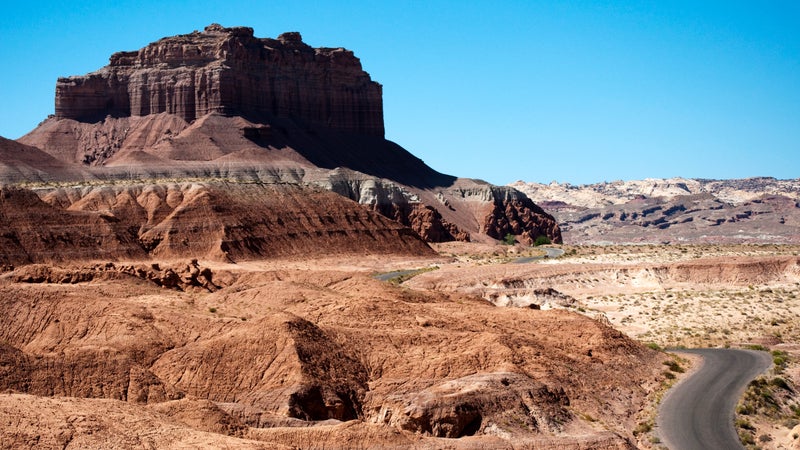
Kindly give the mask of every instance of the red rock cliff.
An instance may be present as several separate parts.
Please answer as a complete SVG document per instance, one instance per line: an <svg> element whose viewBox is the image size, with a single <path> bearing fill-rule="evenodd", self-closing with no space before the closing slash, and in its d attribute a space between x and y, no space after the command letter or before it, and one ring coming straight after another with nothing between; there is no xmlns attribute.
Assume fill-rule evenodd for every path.
<svg viewBox="0 0 800 450"><path fill-rule="evenodd" d="M252 28L242 27L226 28L216 24L206 27L204 31L161 39L137 51L116 53L111 56L109 65L89 75L60 78L56 84L55 117L87 121L99 120L107 116L142 116L165 112L177 115L190 122L212 111L229 115L289 117L298 121L361 134L383 136L382 87L371 79L352 52L342 48L313 48L302 42L300 34L295 32L285 33L274 39L254 37Z"/></svg>

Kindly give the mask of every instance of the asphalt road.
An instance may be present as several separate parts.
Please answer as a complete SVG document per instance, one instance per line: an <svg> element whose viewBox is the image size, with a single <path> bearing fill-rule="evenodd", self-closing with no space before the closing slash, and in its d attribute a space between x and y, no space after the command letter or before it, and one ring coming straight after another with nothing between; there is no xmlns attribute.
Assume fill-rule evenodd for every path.
<svg viewBox="0 0 800 450"><path fill-rule="evenodd" d="M672 450L724 450L743 449L736 432L733 421L735 407L749 382L771 366L772 360L770 353L761 351L722 349L692 349L678 351L674 353L689 353L703 356L702 366L695 373L672 388L665 397L660 407L657 422L661 439Z"/></svg>
<svg viewBox="0 0 800 450"><path fill-rule="evenodd" d="M412 274L419 271L419 269L411 269L409 270L401 270L375 275L374 278L380 281L388 281L393 278L402 276Z"/></svg>
<svg viewBox="0 0 800 450"><path fill-rule="evenodd" d="M557 248L545 247L541 247L545 251L545 255L541 256L531 257L524 257L518 258L512 262L514 263L521 264L528 263L546 258L558 258L564 254L564 250Z"/></svg>

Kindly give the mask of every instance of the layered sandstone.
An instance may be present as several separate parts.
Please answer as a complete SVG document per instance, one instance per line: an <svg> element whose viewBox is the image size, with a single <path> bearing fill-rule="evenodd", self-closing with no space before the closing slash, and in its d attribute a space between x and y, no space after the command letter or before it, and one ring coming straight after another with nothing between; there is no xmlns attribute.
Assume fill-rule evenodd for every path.
<svg viewBox="0 0 800 450"><path fill-rule="evenodd" d="M495 187L478 180L460 179L437 172L397 144L384 139L380 85L371 81L351 52L342 49L312 48L302 42L298 33L285 33L277 39L255 39L251 28L224 28L215 24L204 31L161 39L138 51L113 54L110 65L89 75L59 79L56 91L56 114L19 140L43 154L41 159L70 169L67 175L51 179L47 171L28 180L46 182L66 180L135 184L137 180L220 180L233 183L293 184L300 187L321 187L334 191L408 227L429 242L501 239L510 233L526 244L545 234L553 243L562 241L556 221L515 189ZM21 165L8 172L10 180L19 181L21 173L39 169Z"/></svg>
<svg viewBox="0 0 800 450"><path fill-rule="evenodd" d="M294 255L315 256L350 253L430 255L433 251L411 230L330 192L289 185L227 185L219 183L167 184L62 188L40 192L41 198L30 190L8 187L0 189L0 264L15 265L38 262L167 258L184 257L236 261Z"/></svg>
<svg viewBox="0 0 800 450"><path fill-rule="evenodd" d="M372 81L352 52L342 48L313 48L304 43L297 32L284 33L276 39L254 37L252 28L242 27L226 28L213 23L200 32L161 39L137 51L115 53L111 56L109 65L91 74L58 79L56 87L55 117L94 122L107 116L142 116L167 112L189 122L212 112L234 115L262 117L266 114L355 133L383 136L382 87Z"/></svg>

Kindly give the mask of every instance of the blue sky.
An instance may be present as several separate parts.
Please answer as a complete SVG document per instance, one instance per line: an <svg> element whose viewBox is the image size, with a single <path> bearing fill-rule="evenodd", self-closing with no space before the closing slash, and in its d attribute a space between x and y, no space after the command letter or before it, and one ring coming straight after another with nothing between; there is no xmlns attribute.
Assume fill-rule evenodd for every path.
<svg viewBox="0 0 800 450"><path fill-rule="evenodd" d="M162 37L199 30L214 21L225 26L251 26L258 37L275 37L284 31L299 31L311 46L345 47L353 50L373 79L383 84L386 135L441 172L503 184L517 180L582 183L652 177L740 178L753 176L800 177L800 3L796 1L496 1L345 1L235 2L146 0L105 2L14 2L5 6L0 19L0 59L0 137L17 138L32 129L52 111L56 77L89 73L105 65L113 51L138 49Z"/></svg>

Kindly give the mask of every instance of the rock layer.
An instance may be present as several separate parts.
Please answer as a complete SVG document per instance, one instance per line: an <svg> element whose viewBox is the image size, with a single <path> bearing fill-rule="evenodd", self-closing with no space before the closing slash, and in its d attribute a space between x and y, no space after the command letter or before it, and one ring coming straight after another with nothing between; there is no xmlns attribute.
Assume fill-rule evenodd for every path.
<svg viewBox="0 0 800 450"><path fill-rule="evenodd" d="M161 39L137 51L115 53L106 67L89 75L60 78L56 86L55 112L57 118L67 118L82 121L95 121L108 116L143 116L165 112L176 115L189 122L212 112L227 114L262 117L265 113L273 116L286 117L339 130L364 134L383 136L382 87L372 81L352 52L342 48L313 48L302 42L300 34L295 32L285 33L274 39L254 37L252 28L243 27L225 28L214 23L201 32Z"/></svg>
<svg viewBox="0 0 800 450"><path fill-rule="evenodd" d="M293 186L227 185L216 183L171 184L61 188L41 193L43 200L30 190L8 187L0 189L0 264L15 265L40 262L164 258L204 258L233 261L296 255L304 256L349 253L402 253L418 255L432 254L432 250L411 230L330 192Z"/></svg>

